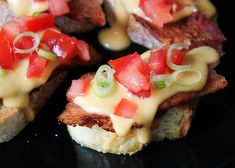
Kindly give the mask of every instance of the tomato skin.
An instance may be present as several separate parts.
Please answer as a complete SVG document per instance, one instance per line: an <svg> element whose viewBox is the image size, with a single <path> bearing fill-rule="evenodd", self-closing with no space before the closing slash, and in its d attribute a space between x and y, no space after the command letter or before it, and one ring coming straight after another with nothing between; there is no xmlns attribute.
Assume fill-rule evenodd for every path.
<svg viewBox="0 0 235 168"><path fill-rule="evenodd" d="M48 30L47 28L43 34L42 38L41 39L41 43L46 45L49 47L50 51L55 44L56 44L57 40L61 37L61 33L60 32L50 28Z"/></svg>
<svg viewBox="0 0 235 168"><path fill-rule="evenodd" d="M29 31L36 32L41 31L47 28L54 27L54 16L50 14L47 14L43 13L36 17L25 17L25 31Z"/></svg>
<svg viewBox="0 0 235 168"><path fill-rule="evenodd" d="M172 52L171 59L173 63L177 65L181 65L183 62L185 56L185 52L184 51L174 50Z"/></svg>
<svg viewBox="0 0 235 168"><path fill-rule="evenodd" d="M56 54L61 62L64 64L69 64L74 56L76 55L77 49L77 40L66 35L62 34L60 38L55 44L52 49L52 52Z"/></svg>
<svg viewBox="0 0 235 168"><path fill-rule="evenodd" d="M130 119L133 119L135 117L137 109L137 107L136 103L124 98L122 98L122 99L118 104L115 109L115 110L114 114L118 116Z"/></svg>
<svg viewBox="0 0 235 168"><path fill-rule="evenodd" d="M91 57L89 50L89 45L85 42L81 40L77 40L77 55L80 59L80 60L84 61L88 61L92 58Z"/></svg>
<svg viewBox="0 0 235 168"><path fill-rule="evenodd" d="M129 55L113 60L109 60L108 63L111 67L117 71L119 67L121 67L127 60L128 62L128 58L132 55L130 53Z"/></svg>
<svg viewBox="0 0 235 168"><path fill-rule="evenodd" d="M46 29L41 39L41 43L44 44L46 44L52 52L58 56L59 61L60 61L64 64L69 64L78 51L77 44L77 39L74 38L61 33L53 29Z"/></svg>
<svg viewBox="0 0 235 168"><path fill-rule="evenodd" d="M143 61L139 54L137 53L133 53L135 54L130 55L128 59L117 69L115 69L116 71L114 75L115 77L119 82L120 83L129 90L138 96L138 93L142 91L147 91L152 88L150 88L149 79L150 75L150 71L148 67Z"/></svg>
<svg viewBox="0 0 235 168"><path fill-rule="evenodd" d="M164 24L167 23L172 20L171 10L172 8L172 4L176 1L172 0L140 0L140 5L139 3L140 8L144 11L145 15L150 18L155 25L159 27L163 27Z"/></svg>
<svg viewBox="0 0 235 168"><path fill-rule="evenodd" d="M55 16L60 16L70 13L70 10L66 0L48 0L49 9L49 13Z"/></svg>
<svg viewBox="0 0 235 168"><path fill-rule="evenodd" d="M34 52L29 55L29 65L27 71L27 78L37 77L41 77L48 63L48 60L42 57L38 56L39 55L35 52Z"/></svg>
<svg viewBox="0 0 235 168"><path fill-rule="evenodd" d="M167 54L165 50L161 49L162 50L152 51L151 51L148 65L149 67L155 74L159 75L164 73L165 72L166 62L166 54Z"/></svg>
<svg viewBox="0 0 235 168"><path fill-rule="evenodd" d="M88 81L90 80L84 79L80 79L76 80L72 80L72 84L68 90L66 95L68 99L69 100L73 100L75 97L85 95L85 93L88 88L90 82Z"/></svg>
<svg viewBox="0 0 235 168"><path fill-rule="evenodd" d="M10 41L8 36L5 30L3 29L1 30L0 31L0 66L4 69L12 70L14 67L14 60L12 46L11 41Z"/></svg>

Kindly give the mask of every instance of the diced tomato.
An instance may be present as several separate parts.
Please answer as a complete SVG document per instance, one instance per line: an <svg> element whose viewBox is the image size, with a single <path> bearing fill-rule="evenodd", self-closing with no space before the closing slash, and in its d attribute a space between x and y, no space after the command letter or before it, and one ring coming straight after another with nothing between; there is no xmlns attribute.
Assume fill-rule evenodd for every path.
<svg viewBox="0 0 235 168"><path fill-rule="evenodd" d="M56 43L61 36L61 33L60 32L50 28L48 30L47 28L43 34L42 38L41 39L41 43L46 44L51 50L52 48Z"/></svg>
<svg viewBox="0 0 235 168"><path fill-rule="evenodd" d="M116 107L114 114L118 116L130 119L133 119L135 117L137 109L137 107L136 103L124 98L122 98L122 99L118 104Z"/></svg>
<svg viewBox="0 0 235 168"><path fill-rule="evenodd" d="M125 87L137 95L138 95L139 92L143 91L147 91L151 88L150 87L149 81L150 71L148 67L141 58L139 54L137 53L133 53L135 54L130 55L128 59L117 69L114 75L117 80Z"/></svg>
<svg viewBox="0 0 235 168"><path fill-rule="evenodd" d="M89 80L85 79L77 79L79 80L74 80L73 79L72 84L67 92L67 97L69 100L73 100L75 97L79 96L84 95L89 85Z"/></svg>
<svg viewBox="0 0 235 168"><path fill-rule="evenodd" d="M67 64L71 62L72 58L76 55L77 49L77 40L66 35L62 34L62 35L55 45L53 46L52 51L52 52L56 54L61 61L62 63Z"/></svg>
<svg viewBox="0 0 235 168"><path fill-rule="evenodd" d="M68 64L77 53L78 48L77 47L77 40L74 38L61 33L55 30L51 29L47 29L44 33L41 39L41 42L47 45L52 52L57 55L60 61L65 64Z"/></svg>
<svg viewBox="0 0 235 168"><path fill-rule="evenodd" d="M109 60L108 63L113 69L118 70L118 68L122 66L127 60L128 62L128 58L132 55L131 54L114 60Z"/></svg>
<svg viewBox="0 0 235 168"><path fill-rule="evenodd" d="M48 63L48 60L42 57L38 56L39 55L35 52L34 52L30 54L29 59L29 65L27 71L27 78L36 77L40 77L43 73Z"/></svg>
<svg viewBox="0 0 235 168"><path fill-rule="evenodd" d="M139 3L140 8L144 11L145 15L150 18L155 25L159 27L163 27L164 24L167 23L172 20L171 9L172 9L172 5L174 2L174 0L140 0L140 5Z"/></svg>
<svg viewBox="0 0 235 168"><path fill-rule="evenodd" d="M14 67L14 60L13 56L12 45L5 30L3 29L1 30L0 31L0 66L4 69L8 69L12 70Z"/></svg>
<svg viewBox="0 0 235 168"><path fill-rule="evenodd" d="M77 40L77 47L78 51L77 55L81 60L85 61L89 61L91 58L89 50L89 45L85 42L81 40Z"/></svg>
<svg viewBox="0 0 235 168"><path fill-rule="evenodd" d="M185 52L183 51L177 50L173 50L172 52L171 59L173 63L177 65L181 65L183 62L185 56Z"/></svg>
<svg viewBox="0 0 235 168"><path fill-rule="evenodd" d="M66 0L48 0L49 10L50 13L55 16L59 16L67 14L71 11L70 10Z"/></svg>
<svg viewBox="0 0 235 168"><path fill-rule="evenodd" d="M3 26L2 28L7 34L8 38L12 43L16 35L20 33L22 31L22 27L15 21L8 21L10 22L6 22Z"/></svg>
<svg viewBox="0 0 235 168"><path fill-rule="evenodd" d="M50 14L45 14L45 13L43 14L38 15L40 16L34 17L25 17L25 31L29 31L36 32L41 31L47 28L53 27L54 25L54 16Z"/></svg>
<svg viewBox="0 0 235 168"><path fill-rule="evenodd" d="M151 51L148 65L151 70L156 74L159 75L159 74L163 74L165 72L166 62L166 51L162 49L161 50L153 51Z"/></svg>

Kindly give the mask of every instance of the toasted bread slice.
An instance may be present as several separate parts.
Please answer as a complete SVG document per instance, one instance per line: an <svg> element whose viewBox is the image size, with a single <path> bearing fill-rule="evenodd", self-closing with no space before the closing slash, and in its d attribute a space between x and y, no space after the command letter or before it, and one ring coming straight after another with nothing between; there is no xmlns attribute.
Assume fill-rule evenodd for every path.
<svg viewBox="0 0 235 168"><path fill-rule="evenodd" d="M82 146L90 148L104 153L123 154L127 154L131 155L141 150L145 146L149 143L144 138L145 128L133 128L128 135L124 136L119 136L113 132L107 131L103 129L97 125L93 125L91 128L84 126L72 126L68 125L67 127L70 135L72 139ZM195 110L191 104L184 104L186 105L177 106L165 111L163 116L154 121L155 127L152 127L152 141L158 141L162 140L166 138L172 139L176 139L182 137L186 135L191 124L192 116Z"/></svg>

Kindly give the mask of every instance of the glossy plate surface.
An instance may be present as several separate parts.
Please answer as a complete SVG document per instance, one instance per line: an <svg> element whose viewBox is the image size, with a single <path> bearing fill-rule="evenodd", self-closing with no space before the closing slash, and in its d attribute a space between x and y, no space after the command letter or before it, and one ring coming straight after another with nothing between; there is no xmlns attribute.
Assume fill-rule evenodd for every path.
<svg viewBox="0 0 235 168"><path fill-rule="evenodd" d="M81 68L74 69L69 75L64 83L50 99L34 121L27 128L11 141L0 145L0 168L33 168L37 167L44 168L50 167L87 168L95 167L96 168L118 168L122 167L135 168L145 168L152 167L165 168L169 167L182 168L214 167L219 168L235 167L235 69L234 59L235 53L234 18L235 6L233 0L228 1L220 0L214 1L219 13L218 23L222 31L228 39L224 46L225 56L221 59L221 63L217 68L218 73L223 74L227 78L229 85L225 90L206 96L201 99L188 136L180 140L172 141L166 141L158 143L153 143L140 152L133 156L119 156L108 154L104 154L85 148L80 147L71 140L65 126L58 123L57 117L63 110L66 103L65 93L70 84L72 79L76 79L86 72L94 71L97 67L83 69ZM133 44L129 49L119 53L115 53L105 50L100 46L95 38L97 31L95 31L78 37L84 39L92 44L104 57L103 63L109 59L124 55L130 52L145 50L139 46Z"/></svg>

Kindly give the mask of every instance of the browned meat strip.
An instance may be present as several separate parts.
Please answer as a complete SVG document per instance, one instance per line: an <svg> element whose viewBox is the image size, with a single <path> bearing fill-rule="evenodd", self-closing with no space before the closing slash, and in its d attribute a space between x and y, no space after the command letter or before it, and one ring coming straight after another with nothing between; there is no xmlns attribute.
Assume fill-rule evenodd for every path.
<svg viewBox="0 0 235 168"><path fill-rule="evenodd" d="M103 0L74 0L70 2L69 1L70 11L71 11L69 15L63 16L59 16L55 18L55 23L57 27L59 27L62 32L67 33L78 33L90 31L92 29L98 26L104 26L106 22L106 20L104 12L102 8L102 6Z"/></svg>
<svg viewBox="0 0 235 168"><path fill-rule="evenodd" d="M222 43L224 42L225 38L215 23L204 16L199 12L196 12L187 18L174 23L170 23L163 26L163 28L159 28L157 27L153 24L136 15L131 16L132 20L129 24L129 32L131 32L131 37L132 35L134 39L137 34L138 30L135 30L139 27L135 27L136 23L140 23L153 37L154 38L158 40L162 43L168 45L166 44L171 44L175 42L181 42L185 40L187 40L191 41L191 48L193 48L204 45L210 46L217 49L218 51L222 51ZM141 43L143 42L137 41Z"/></svg>
<svg viewBox="0 0 235 168"><path fill-rule="evenodd" d="M66 107L65 111L59 116L59 120L65 124L74 126L78 125L82 126L91 127L96 124L100 127L108 131L114 131L111 120L108 116L93 114L87 112L72 102L70 102ZM222 89L227 86L227 83L223 76L216 74L215 71L211 70L208 79L206 86L200 91L197 92L181 93L175 95L163 102L159 109L160 110L164 110L169 108L180 104L191 100L197 97L199 97L216 91ZM85 75L81 78L85 78L90 80L93 78L94 74L90 73ZM142 124L134 123L133 127L137 128L141 128Z"/></svg>
<svg viewBox="0 0 235 168"><path fill-rule="evenodd" d="M103 0L74 0L69 3L71 11L70 15L71 17L72 18L82 23L86 24L90 24L96 26L104 26L106 22L105 15L101 6L103 2Z"/></svg>

